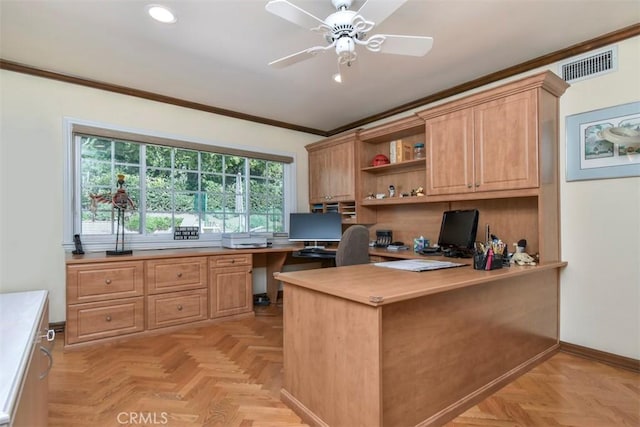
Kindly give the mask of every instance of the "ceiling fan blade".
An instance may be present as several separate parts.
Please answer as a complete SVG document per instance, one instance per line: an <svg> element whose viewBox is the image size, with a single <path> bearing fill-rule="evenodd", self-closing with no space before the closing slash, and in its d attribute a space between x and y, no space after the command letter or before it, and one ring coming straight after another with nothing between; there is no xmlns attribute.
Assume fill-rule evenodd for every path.
<svg viewBox="0 0 640 427"><path fill-rule="evenodd" d="M379 48L379 52L383 53L392 54L416 56L424 56L431 50L433 43L433 37L398 35L376 35L370 38L379 37L379 36L384 37L384 41Z"/></svg>
<svg viewBox="0 0 640 427"><path fill-rule="evenodd" d="M323 20L320 19L286 0L270 0L265 7L267 11L288 21L308 29L316 27L319 25L325 25Z"/></svg>
<svg viewBox="0 0 640 427"><path fill-rule="evenodd" d="M367 20L371 21L378 25L388 17L408 0L366 0L357 13L358 15L365 16Z"/></svg>
<svg viewBox="0 0 640 427"><path fill-rule="evenodd" d="M326 51L327 49L320 47L313 47L304 50L270 62L269 65L275 68L283 68L305 60L310 58L318 54Z"/></svg>

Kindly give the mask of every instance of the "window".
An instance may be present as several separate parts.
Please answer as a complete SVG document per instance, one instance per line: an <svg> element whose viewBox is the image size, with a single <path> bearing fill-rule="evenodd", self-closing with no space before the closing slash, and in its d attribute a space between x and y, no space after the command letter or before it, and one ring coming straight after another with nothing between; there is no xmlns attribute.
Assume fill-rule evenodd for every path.
<svg viewBox="0 0 640 427"><path fill-rule="evenodd" d="M164 243L164 247L176 247L181 245L198 246L194 241L174 241L173 233L176 227L185 226L198 227L200 236L199 241L210 244L212 240L219 240L221 233L238 232L284 232L288 213L287 195L290 191L287 176L290 172L291 157L245 151L125 133L80 128L81 132L74 127L71 152L75 166L72 171L73 203L73 232L68 239L74 234L80 234L84 243L114 243L117 230L117 214L111 201L118 188L118 175L124 175L124 188L134 208L125 210L125 231L127 243L133 248L154 247L156 243Z"/></svg>

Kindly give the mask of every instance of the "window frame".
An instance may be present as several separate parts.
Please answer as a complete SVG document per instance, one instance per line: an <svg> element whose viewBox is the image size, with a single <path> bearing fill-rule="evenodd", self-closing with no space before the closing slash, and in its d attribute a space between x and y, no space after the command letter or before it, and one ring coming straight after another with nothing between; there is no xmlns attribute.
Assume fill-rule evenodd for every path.
<svg viewBox="0 0 640 427"><path fill-rule="evenodd" d="M65 144L64 205L63 246L66 251L74 249L73 236L81 230L82 214L80 198L81 187L80 170L82 162L78 145L79 135L94 135L92 131L101 132L101 136L121 140L174 147L263 160L279 161L283 163L284 211L283 217L284 229L288 230L288 215L296 205L296 154L292 152L281 152L273 150L266 150L255 147L244 147L236 145L214 143L207 141L127 128L99 123L84 121L72 118L64 118ZM132 250L208 247L221 247L222 232L216 233L201 233L198 240L173 240L173 233L160 233L156 235L125 233L125 247ZM81 235L84 250L88 252L113 249L115 242L115 234L103 235ZM244 185L248 188L250 177L250 161L245 164ZM244 217L249 218L249 204ZM144 186L140 195L144 197ZM273 232L261 233L268 236Z"/></svg>

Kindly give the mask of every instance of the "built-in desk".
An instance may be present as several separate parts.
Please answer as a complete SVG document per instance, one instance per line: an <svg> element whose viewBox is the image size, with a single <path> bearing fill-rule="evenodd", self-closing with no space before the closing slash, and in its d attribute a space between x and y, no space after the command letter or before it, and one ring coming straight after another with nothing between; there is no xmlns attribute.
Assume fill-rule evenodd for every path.
<svg viewBox="0 0 640 427"><path fill-rule="evenodd" d="M284 371L282 399L311 425L350 426L388 426L441 425L553 353L558 348L559 271L566 263L554 262L531 267L513 267L490 271L478 271L468 267L415 273L378 267L371 264L275 274L284 284Z"/></svg>

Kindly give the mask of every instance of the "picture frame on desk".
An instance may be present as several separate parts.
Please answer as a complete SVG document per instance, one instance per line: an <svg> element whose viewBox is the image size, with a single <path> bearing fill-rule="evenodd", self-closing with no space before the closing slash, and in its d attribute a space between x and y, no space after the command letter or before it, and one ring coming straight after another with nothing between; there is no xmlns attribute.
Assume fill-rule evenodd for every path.
<svg viewBox="0 0 640 427"><path fill-rule="evenodd" d="M566 121L566 181L618 178L640 176L640 101L567 116Z"/></svg>

